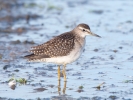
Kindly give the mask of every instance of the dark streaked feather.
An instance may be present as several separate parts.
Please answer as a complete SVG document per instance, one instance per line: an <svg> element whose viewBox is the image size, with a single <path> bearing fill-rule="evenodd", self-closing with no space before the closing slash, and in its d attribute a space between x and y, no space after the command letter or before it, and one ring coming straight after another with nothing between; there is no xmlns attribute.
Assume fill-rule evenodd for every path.
<svg viewBox="0 0 133 100"><path fill-rule="evenodd" d="M30 54L23 57L30 59L29 60L39 59L44 58L51 58L49 56L45 55L39 55L39 56L34 54Z"/></svg>
<svg viewBox="0 0 133 100"><path fill-rule="evenodd" d="M26 58L28 58L30 60L36 59L47 58L62 56L66 56L67 55L71 52L74 47L74 41L75 35L69 32L62 34L45 43L31 48L33 49L29 51L33 52L32 53L31 55L27 55Z"/></svg>
<svg viewBox="0 0 133 100"><path fill-rule="evenodd" d="M86 29L89 29L90 31L90 27L86 24L80 24L76 27L82 27Z"/></svg>

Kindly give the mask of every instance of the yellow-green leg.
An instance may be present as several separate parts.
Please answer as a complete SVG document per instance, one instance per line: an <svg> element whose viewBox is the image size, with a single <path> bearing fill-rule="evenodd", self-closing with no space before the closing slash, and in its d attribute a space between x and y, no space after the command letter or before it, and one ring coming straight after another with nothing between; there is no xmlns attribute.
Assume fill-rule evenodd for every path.
<svg viewBox="0 0 133 100"><path fill-rule="evenodd" d="M58 92L60 96L61 87L60 89L60 80L58 80Z"/></svg>
<svg viewBox="0 0 133 100"><path fill-rule="evenodd" d="M60 81L60 66L58 66L58 81Z"/></svg>
<svg viewBox="0 0 133 100"><path fill-rule="evenodd" d="M64 77L64 81L68 81L66 79L66 65L63 66L63 71L62 72Z"/></svg>
<svg viewBox="0 0 133 100"><path fill-rule="evenodd" d="M66 90L66 83L68 82L64 81L64 83L63 94L65 94Z"/></svg>

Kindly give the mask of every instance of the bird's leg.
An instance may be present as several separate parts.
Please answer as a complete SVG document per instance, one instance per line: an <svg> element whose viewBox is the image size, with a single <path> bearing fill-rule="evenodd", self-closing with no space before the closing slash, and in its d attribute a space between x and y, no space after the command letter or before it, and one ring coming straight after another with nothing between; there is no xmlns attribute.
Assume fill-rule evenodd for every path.
<svg viewBox="0 0 133 100"><path fill-rule="evenodd" d="M60 96L61 87L60 89L60 80L58 80L58 92Z"/></svg>
<svg viewBox="0 0 133 100"><path fill-rule="evenodd" d="M60 81L60 64L58 67L58 81Z"/></svg>
<svg viewBox="0 0 133 100"><path fill-rule="evenodd" d="M61 87L60 89L60 65L58 65L58 92L60 96Z"/></svg>
<svg viewBox="0 0 133 100"><path fill-rule="evenodd" d="M64 81L68 81L66 79L66 65L63 66L63 71L62 72L64 77Z"/></svg>
<svg viewBox="0 0 133 100"><path fill-rule="evenodd" d="M66 83L68 82L64 81L64 83L63 94L65 94L66 90Z"/></svg>

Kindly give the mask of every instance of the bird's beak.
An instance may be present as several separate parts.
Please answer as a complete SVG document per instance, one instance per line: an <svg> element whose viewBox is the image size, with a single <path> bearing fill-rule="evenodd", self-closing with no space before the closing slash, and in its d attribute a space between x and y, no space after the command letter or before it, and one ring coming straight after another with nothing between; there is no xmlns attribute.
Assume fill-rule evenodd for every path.
<svg viewBox="0 0 133 100"><path fill-rule="evenodd" d="M101 38L102 37L96 34L91 32L91 35Z"/></svg>
<svg viewBox="0 0 133 100"><path fill-rule="evenodd" d="M89 30L86 31L91 35L94 36L101 38L102 37L94 33Z"/></svg>

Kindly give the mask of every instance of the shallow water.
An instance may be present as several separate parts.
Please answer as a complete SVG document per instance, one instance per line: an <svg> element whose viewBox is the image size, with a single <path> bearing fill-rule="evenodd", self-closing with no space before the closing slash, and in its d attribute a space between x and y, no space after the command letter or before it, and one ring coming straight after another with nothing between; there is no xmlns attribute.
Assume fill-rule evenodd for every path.
<svg viewBox="0 0 133 100"><path fill-rule="evenodd" d="M70 0L64 1L58 0L58 2L51 0L45 1L41 0L37 1L17 1L17 5L14 0L9 4L11 8L4 8L0 13L2 15L1 17L10 15L15 16L5 20L1 21L0 26L0 38L1 36L0 45L0 58L2 58L0 61L0 96L2 99L6 99L10 98L15 99L47 99L57 100L61 99L76 100L76 99L83 100L87 100L91 99L96 100L101 100L105 99L110 100L132 100L133 96L133 69L132 65L133 57L133 18L133 11L132 13L133 1L96 1L79 0L75 2ZM67 84L61 78L61 84L62 85L58 86L57 68L54 64L42 63L29 63L22 57L27 54L31 46L41 44L45 42L53 37L70 30L74 28L78 23L85 23L90 25L91 30L102 37L102 38L91 37L91 36L86 37L86 43L85 50L80 58L75 62L71 64L67 65ZM12 76L13 73L15 78L24 78L28 80L27 85L21 85L17 84L17 86L15 90L10 89L8 85L8 81ZM104 82L100 89L94 88L103 83ZM60 92L58 87L60 86L61 90ZM63 94L63 88L66 91ZM14 19L18 18L18 20Z"/></svg>

